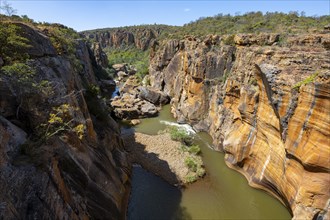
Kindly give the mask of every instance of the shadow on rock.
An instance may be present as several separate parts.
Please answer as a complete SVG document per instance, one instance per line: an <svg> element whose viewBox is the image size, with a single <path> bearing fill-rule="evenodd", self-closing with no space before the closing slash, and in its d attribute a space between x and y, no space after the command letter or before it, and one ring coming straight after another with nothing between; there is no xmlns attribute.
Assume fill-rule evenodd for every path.
<svg viewBox="0 0 330 220"><path fill-rule="evenodd" d="M135 141L134 132L133 128L122 133L125 147L128 152L130 162L136 165L133 165L132 185L130 199L128 207L127 216L128 220L149 219L167 220L168 219L192 219L191 217L185 208L180 206L182 198L182 194L181 190L173 185L177 184L179 182L175 174L171 171L167 161L159 159L157 154L145 151L145 145L142 144Z"/></svg>

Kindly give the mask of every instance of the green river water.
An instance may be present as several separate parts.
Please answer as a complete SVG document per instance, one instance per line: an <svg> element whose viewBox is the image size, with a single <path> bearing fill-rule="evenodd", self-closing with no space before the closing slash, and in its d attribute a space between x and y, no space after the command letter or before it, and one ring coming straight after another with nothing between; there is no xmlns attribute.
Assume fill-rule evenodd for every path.
<svg viewBox="0 0 330 220"><path fill-rule="evenodd" d="M205 133L197 133L195 142L201 147L202 155L207 175L202 179L180 190L175 187L170 185L157 176L146 171L142 168L138 166L133 166L132 188L128 208L127 217L129 220L194 219L291 219L289 212L280 202L263 191L255 189L249 186L247 181L244 176L226 166L224 160L224 154L214 151L209 147L212 142L211 137ZM143 119L141 124L133 128L138 132L149 134L156 134L167 127L159 121L176 122L170 113L170 105L164 107L159 116L154 118Z"/></svg>

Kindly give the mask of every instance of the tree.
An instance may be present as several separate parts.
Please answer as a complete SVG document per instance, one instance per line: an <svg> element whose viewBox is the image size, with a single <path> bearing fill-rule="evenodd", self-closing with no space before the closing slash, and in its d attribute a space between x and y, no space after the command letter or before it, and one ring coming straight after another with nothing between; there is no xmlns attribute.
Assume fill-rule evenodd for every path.
<svg viewBox="0 0 330 220"><path fill-rule="evenodd" d="M1 0L0 3L0 12L4 11L4 14L8 16L11 16L17 13L17 10L12 7L11 4L8 3L7 0Z"/></svg>

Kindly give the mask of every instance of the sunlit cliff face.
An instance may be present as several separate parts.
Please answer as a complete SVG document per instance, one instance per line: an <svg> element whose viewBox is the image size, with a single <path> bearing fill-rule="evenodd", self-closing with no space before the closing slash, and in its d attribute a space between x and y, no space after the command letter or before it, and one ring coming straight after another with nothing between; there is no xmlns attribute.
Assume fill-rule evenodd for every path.
<svg viewBox="0 0 330 220"><path fill-rule="evenodd" d="M215 148L225 151L227 164L245 175L251 185L269 191L291 209L295 219L328 215L328 201L330 197L327 187L330 181L328 157L330 149L327 139L330 135L329 102L329 70L330 64L327 58L329 51L327 45L330 40L328 35L322 34L290 36L285 43L279 44L277 35L262 34L260 35L235 35L235 46L226 46L219 37L212 36L203 40L189 38L179 41L174 40L166 42L155 53L150 66L150 77L152 86L161 89L172 97L172 111L178 120L192 124L195 129L208 131L214 139Z"/></svg>

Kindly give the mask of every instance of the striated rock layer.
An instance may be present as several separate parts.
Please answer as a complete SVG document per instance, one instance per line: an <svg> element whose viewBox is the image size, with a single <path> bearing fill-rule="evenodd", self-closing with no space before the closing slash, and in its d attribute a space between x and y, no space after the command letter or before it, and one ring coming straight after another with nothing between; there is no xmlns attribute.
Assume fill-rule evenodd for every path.
<svg viewBox="0 0 330 220"><path fill-rule="evenodd" d="M330 183L330 145L329 141L330 133L330 66L329 35L325 34L286 36L275 34L246 35L241 34L234 36L209 36L203 41L190 36L183 40L172 40L165 42L151 53L150 77L151 85L171 96L172 112L178 121L192 124L195 129L209 132L213 138L215 149L224 151L227 165L243 173L252 186L266 190L285 204L291 212L294 219L314 219L318 218L329 219Z"/></svg>
<svg viewBox="0 0 330 220"><path fill-rule="evenodd" d="M102 67L97 66L94 54L82 40L74 43L76 53L69 56L57 54L49 38L39 30L22 23L18 23L24 33L29 33L28 38L30 47L29 56L37 58L27 62L23 73L18 72L19 68L14 69L10 74L4 72L5 66L0 72L0 219L124 219L128 194L130 169L123 146L118 126L112 118L107 114L105 106L94 92L99 83L95 71ZM94 48L98 54L102 54L99 48ZM33 68L34 74L28 73Z"/></svg>
<svg viewBox="0 0 330 220"><path fill-rule="evenodd" d="M94 40L94 41L99 43L103 48L107 47L108 48L112 47L115 48L119 48L123 46L133 46L137 48L142 50L146 50L154 43L159 31L155 28L140 28L138 27L131 30L119 29L99 30L90 31L82 32L83 35L88 39Z"/></svg>

